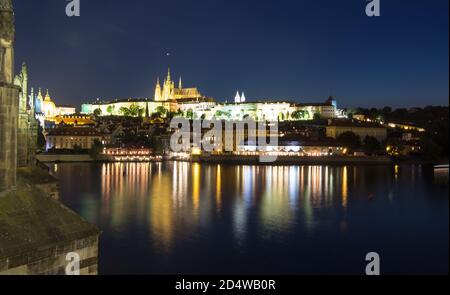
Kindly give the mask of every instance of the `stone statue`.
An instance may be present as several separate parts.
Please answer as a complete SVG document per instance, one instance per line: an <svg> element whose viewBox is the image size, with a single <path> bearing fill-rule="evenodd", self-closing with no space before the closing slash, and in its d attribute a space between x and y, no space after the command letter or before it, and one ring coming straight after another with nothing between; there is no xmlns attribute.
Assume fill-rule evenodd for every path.
<svg viewBox="0 0 450 295"><path fill-rule="evenodd" d="M21 72L17 75L15 76L14 81L14 85L18 86L22 89L19 95L19 113L25 113L27 109L28 91L28 72L26 63L24 62L22 65Z"/></svg>
<svg viewBox="0 0 450 295"><path fill-rule="evenodd" d="M14 62L14 56L13 45L15 37L14 15L13 13L12 0L0 0L0 82L9 83L13 83Z"/></svg>

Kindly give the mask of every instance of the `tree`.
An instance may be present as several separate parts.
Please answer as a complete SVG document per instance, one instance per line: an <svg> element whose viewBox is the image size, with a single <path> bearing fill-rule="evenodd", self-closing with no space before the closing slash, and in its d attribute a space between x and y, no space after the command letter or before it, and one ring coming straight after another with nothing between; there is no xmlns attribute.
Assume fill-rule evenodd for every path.
<svg viewBox="0 0 450 295"><path fill-rule="evenodd" d="M195 118L194 117L194 114L192 109L188 109L190 110L187 110L186 114L186 118L191 119Z"/></svg>
<svg viewBox="0 0 450 295"><path fill-rule="evenodd" d="M141 108L137 105L133 103L133 104L130 105L129 110L129 115L133 117L136 117L140 115L140 110Z"/></svg>
<svg viewBox="0 0 450 295"><path fill-rule="evenodd" d="M217 110L214 116L214 117L219 118L220 118L226 113L220 110L218 110L218 112Z"/></svg>
<svg viewBox="0 0 450 295"><path fill-rule="evenodd" d="M98 109L95 109L93 113L95 117L96 115L97 117L102 115L102 110L100 108L96 108Z"/></svg>
<svg viewBox="0 0 450 295"><path fill-rule="evenodd" d="M371 155L375 154L381 150L381 145L379 141L374 137L370 136L366 136L364 139L364 143L363 147L366 154Z"/></svg>
<svg viewBox="0 0 450 295"><path fill-rule="evenodd" d="M442 153L443 148L435 143L433 140L423 135L421 139L422 143L421 145L422 147L421 151L422 155L422 159L426 161L435 162L439 160L440 156Z"/></svg>
<svg viewBox="0 0 450 295"><path fill-rule="evenodd" d="M303 110L296 110L298 111L294 111L291 115L291 117L295 120L302 120L306 119L306 112Z"/></svg>
<svg viewBox="0 0 450 295"><path fill-rule="evenodd" d="M167 112L166 117L168 121L172 120L176 115L177 117L178 112L169 112L171 111Z"/></svg>
<svg viewBox="0 0 450 295"><path fill-rule="evenodd" d="M385 106L382 110L381 112L385 120L386 118L387 120L387 118L392 112L392 108L388 106Z"/></svg>
<svg viewBox="0 0 450 295"><path fill-rule="evenodd" d="M321 118L320 114L318 113L314 113L313 118L314 121L319 121Z"/></svg>
<svg viewBox="0 0 450 295"><path fill-rule="evenodd" d="M90 150L90 156L95 160L97 160L103 149L103 147L102 143L98 140L96 139L93 144Z"/></svg>
<svg viewBox="0 0 450 295"><path fill-rule="evenodd" d="M178 109L174 116L179 117L183 117L184 116L184 112L180 109Z"/></svg>
<svg viewBox="0 0 450 295"><path fill-rule="evenodd" d="M138 116L140 117L144 117L145 113L145 109L143 108L139 108L138 112Z"/></svg>
<svg viewBox="0 0 450 295"><path fill-rule="evenodd" d="M156 108L156 113L158 113L161 117L165 117L168 111L167 110L167 109L162 106L160 106Z"/></svg>
<svg viewBox="0 0 450 295"><path fill-rule="evenodd" d="M111 105L107 107L107 113L109 113L109 115L113 115L112 114L114 110L114 106L112 105Z"/></svg>
<svg viewBox="0 0 450 295"><path fill-rule="evenodd" d="M130 112L128 108L125 107L121 107L119 110L119 114L123 115L124 116L130 116Z"/></svg>
<svg viewBox="0 0 450 295"><path fill-rule="evenodd" d="M350 131L348 131L341 134L337 137L337 140L344 144L345 144L346 147L353 151L361 147L361 140L359 136L354 133Z"/></svg>

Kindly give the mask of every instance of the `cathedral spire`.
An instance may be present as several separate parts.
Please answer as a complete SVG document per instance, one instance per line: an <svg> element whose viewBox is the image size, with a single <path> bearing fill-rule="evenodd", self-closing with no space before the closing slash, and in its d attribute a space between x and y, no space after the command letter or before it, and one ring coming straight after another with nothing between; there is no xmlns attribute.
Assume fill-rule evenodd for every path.
<svg viewBox="0 0 450 295"><path fill-rule="evenodd" d="M170 67L168 67L167 81L171 81L171 78Z"/></svg>
<svg viewBox="0 0 450 295"><path fill-rule="evenodd" d="M244 92L243 91L241 97L240 102L243 103L247 100L246 99Z"/></svg>
<svg viewBox="0 0 450 295"><path fill-rule="evenodd" d="M182 79L180 75L178 88L180 89L184 88L182 86Z"/></svg>
<svg viewBox="0 0 450 295"><path fill-rule="evenodd" d="M34 113L34 104L35 104L34 100L35 98L34 93L34 89L32 86L29 98L29 104L30 108Z"/></svg>
<svg viewBox="0 0 450 295"><path fill-rule="evenodd" d="M48 88L46 92L45 99L46 101L50 101L51 100L50 97Z"/></svg>
<svg viewBox="0 0 450 295"><path fill-rule="evenodd" d="M159 101L162 100L162 93L161 88L160 79L158 76L157 81L155 88L154 99L155 101Z"/></svg>
<svg viewBox="0 0 450 295"><path fill-rule="evenodd" d="M237 91L235 98L235 103L240 103L241 101L241 97L239 93L239 91Z"/></svg>

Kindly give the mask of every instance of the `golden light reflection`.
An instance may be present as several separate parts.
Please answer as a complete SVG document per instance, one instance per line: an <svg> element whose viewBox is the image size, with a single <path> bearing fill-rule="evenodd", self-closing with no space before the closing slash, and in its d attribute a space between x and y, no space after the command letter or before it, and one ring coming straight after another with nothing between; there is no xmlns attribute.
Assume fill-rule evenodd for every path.
<svg viewBox="0 0 450 295"><path fill-rule="evenodd" d="M394 168L395 179L397 182L399 175L399 165L395 165Z"/></svg>
<svg viewBox="0 0 450 295"><path fill-rule="evenodd" d="M275 233L274 230L279 231L285 231L289 229L292 224L293 213L290 200L289 189L289 170L287 167L279 166L266 166L264 172L266 176L266 187L261 190L263 193L260 203L261 217L261 221L267 231Z"/></svg>
<svg viewBox="0 0 450 295"><path fill-rule="evenodd" d="M348 173L347 166L344 166L342 172L342 186L341 184L342 190L342 206L345 208L347 208L348 200Z"/></svg>
<svg viewBox="0 0 450 295"><path fill-rule="evenodd" d="M173 208L171 179L168 174L159 175L153 178L151 189L150 191L151 201L148 206L149 210L149 226L154 237L153 241L160 246L159 248L163 250L171 247L174 236L174 212Z"/></svg>
<svg viewBox="0 0 450 295"><path fill-rule="evenodd" d="M127 227L131 215L135 217L138 226L147 226L156 243L162 248L167 249L173 246L177 236L196 231L200 228L208 227L214 220L214 213L228 214L224 207L229 205L229 216L232 220L235 239L244 242L249 228L249 218L257 218L258 222L268 238L287 232L300 220L309 231L315 228L321 219L315 216L318 210L335 206L347 209L350 180L360 184L361 173L356 182L356 172L347 167L307 166L252 166L208 165L184 162L168 162L166 163L110 163L101 165L101 189L102 197L101 216L119 231ZM394 170L398 174L398 165Z"/></svg>
<svg viewBox="0 0 450 295"><path fill-rule="evenodd" d="M195 215L198 215L199 204L200 198L200 180L201 182L200 175L200 164L196 163L192 163L192 193L193 207Z"/></svg>
<svg viewBox="0 0 450 295"><path fill-rule="evenodd" d="M222 177L221 166L219 165L217 165L216 170L216 193L215 197L216 203L216 208L220 211L222 199L221 201L222 195Z"/></svg>

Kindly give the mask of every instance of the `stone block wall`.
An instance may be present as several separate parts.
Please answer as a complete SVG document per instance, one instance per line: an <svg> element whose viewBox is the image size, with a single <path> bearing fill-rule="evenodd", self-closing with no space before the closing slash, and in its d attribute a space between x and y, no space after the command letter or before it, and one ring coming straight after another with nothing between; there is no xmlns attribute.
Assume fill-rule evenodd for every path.
<svg viewBox="0 0 450 295"><path fill-rule="evenodd" d="M17 127L18 123L19 91L18 87L2 83L0 86L0 191L9 189L16 184L17 150Z"/></svg>
<svg viewBox="0 0 450 295"><path fill-rule="evenodd" d="M11 257L0 259L0 275L65 275L67 266L69 262L66 259L67 254L71 252L77 253L80 258L80 275L98 275L98 235L96 235L69 242L62 243L39 248L32 252L26 253L21 253Z"/></svg>
<svg viewBox="0 0 450 295"><path fill-rule="evenodd" d="M28 118L28 114L26 113L20 113L18 117L17 136L17 163L18 167L24 167L28 165L28 159L29 161L28 152L29 152L28 145L28 139L30 131L29 129Z"/></svg>

